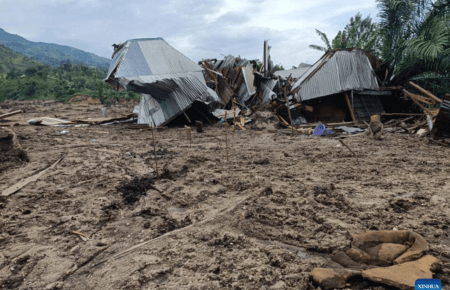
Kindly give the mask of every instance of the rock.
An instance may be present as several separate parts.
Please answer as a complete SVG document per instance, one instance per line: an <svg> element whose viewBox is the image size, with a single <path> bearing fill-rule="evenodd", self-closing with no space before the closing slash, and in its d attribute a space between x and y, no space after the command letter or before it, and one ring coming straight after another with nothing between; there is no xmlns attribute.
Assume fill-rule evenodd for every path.
<svg viewBox="0 0 450 290"><path fill-rule="evenodd" d="M347 280L357 275L362 274L358 271L354 271L342 269L335 269L315 268L310 274L310 279L317 284L323 289L344 288Z"/></svg>
<svg viewBox="0 0 450 290"><path fill-rule="evenodd" d="M418 130L418 132L416 134L420 137L421 137L425 136L428 132L427 130L422 128L423 129Z"/></svg>
<svg viewBox="0 0 450 290"><path fill-rule="evenodd" d="M412 236L414 238L414 242L412 246L403 254L401 256L394 260L394 264L400 264L417 259L423 256L424 252L428 251L429 247L427 241L420 235L414 232L410 231L409 230L410 239L410 241Z"/></svg>
<svg viewBox="0 0 450 290"><path fill-rule="evenodd" d="M278 281L278 282L271 286L269 289L275 290L279 290L286 289L286 283L283 281Z"/></svg>
<svg viewBox="0 0 450 290"><path fill-rule="evenodd" d="M361 264L371 265L384 267L389 266L392 264L388 262L377 258L377 257L372 256L365 252L357 248L351 248L345 252L347 255L349 257L354 261Z"/></svg>
<svg viewBox="0 0 450 290"><path fill-rule="evenodd" d="M385 231L370 231L363 234L357 235L352 235L353 240L352 245L360 249L365 250L367 244L374 244L374 245L382 243L389 243L404 244L409 238L409 231L405 230L395 231L387 230Z"/></svg>
<svg viewBox="0 0 450 290"><path fill-rule="evenodd" d="M430 202L431 203L435 205L441 204L447 201L446 200L445 198L440 196L435 195L431 197Z"/></svg>
<svg viewBox="0 0 450 290"><path fill-rule="evenodd" d="M409 247L404 245L391 243L383 243L371 248L367 248L366 253L367 253L373 257L392 263L394 260L407 251Z"/></svg>
<svg viewBox="0 0 450 290"><path fill-rule="evenodd" d="M415 281L418 279L429 279L433 278L432 270L437 270L440 266L440 261L435 257L427 255L418 260L384 268L376 268L362 271L362 276L366 279L370 280L374 282L381 283L403 289L407 290L415 288Z"/></svg>
<svg viewBox="0 0 450 290"><path fill-rule="evenodd" d="M415 232L404 230L391 231L387 230L385 231L373 231L362 234L358 234L352 235L353 240L352 245L353 248L357 248L363 251L383 243L387 243L398 244L407 246L411 246L408 250L399 257L394 260L394 264L399 264L420 258L424 252L428 250L428 244L424 238ZM357 260L350 254L357 254L355 253L350 253L346 252L347 255L355 261L361 263L361 260ZM376 258L379 262L384 260ZM370 255L366 253L370 257L375 258ZM364 255L360 253L360 255Z"/></svg>
<svg viewBox="0 0 450 290"><path fill-rule="evenodd" d="M48 284L45 288L45 290L51 290L58 289L62 288L63 284L62 282L55 282Z"/></svg>
<svg viewBox="0 0 450 290"><path fill-rule="evenodd" d="M342 252L337 252L337 253L331 256L331 260L347 268L361 268L361 265L350 258L346 253Z"/></svg>

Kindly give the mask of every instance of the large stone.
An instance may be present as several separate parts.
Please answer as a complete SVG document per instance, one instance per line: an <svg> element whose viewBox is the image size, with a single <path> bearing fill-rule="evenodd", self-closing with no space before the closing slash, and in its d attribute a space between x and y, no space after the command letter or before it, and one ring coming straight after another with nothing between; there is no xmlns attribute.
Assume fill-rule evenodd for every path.
<svg viewBox="0 0 450 290"><path fill-rule="evenodd" d="M371 256L387 262L391 263L397 258L408 250L409 247L404 245L391 243L383 243L371 248L369 248L365 251Z"/></svg>
<svg viewBox="0 0 450 290"><path fill-rule="evenodd" d="M399 264L414 260L419 258L423 256L424 252L428 251L429 247L427 241L420 235L414 232L410 231L409 230L410 240L412 236L414 238L414 242L412 246L403 254L401 256L394 260L394 264Z"/></svg>
<svg viewBox="0 0 450 290"><path fill-rule="evenodd" d="M375 256L372 256L365 252L357 248L356 248L351 247L353 248L351 248L345 252L347 255L349 257L354 261L361 264L371 265L383 267L386 267L391 265L392 264L388 262L380 259Z"/></svg>
<svg viewBox="0 0 450 290"><path fill-rule="evenodd" d="M435 257L427 255L418 260L384 268L378 268L362 271L362 276L366 279L370 280L374 282L381 283L402 289L407 290L415 288L415 281L418 279L429 279L433 278L432 270L437 270L440 266L440 261Z"/></svg>
<svg viewBox="0 0 450 290"><path fill-rule="evenodd" d="M354 271L342 269L334 269L316 268L311 272L310 276L311 280L319 285L323 289L344 288L347 280L357 275L362 274L358 271Z"/></svg>
<svg viewBox="0 0 450 290"><path fill-rule="evenodd" d="M331 260L345 267L346 268L363 269L364 267L360 264L351 259L346 253L342 252L337 252L337 253L331 256Z"/></svg>
<svg viewBox="0 0 450 290"><path fill-rule="evenodd" d="M410 231L404 230L395 231L391 230L387 230L385 231L370 231L363 234L356 235L352 235L353 240L352 245L364 251L367 248L377 245L381 243L388 243L405 244L409 241L410 237ZM410 243L412 244L415 240L411 240Z"/></svg>
<svg viewBox="0 0 450 290"><path fill-rule="evenodd" d="M399 257L394 260L394 264L399 264L420 258L424 252L428 250L428 244L424 238L418 234L411 231L404 230L400 231L375 231L357 235L352 235L353 241L352 246L364 251L374 247L382 243L401 244L399 245L411 246L408 250ZM348 254L353 260L358 261Z"/></svg>

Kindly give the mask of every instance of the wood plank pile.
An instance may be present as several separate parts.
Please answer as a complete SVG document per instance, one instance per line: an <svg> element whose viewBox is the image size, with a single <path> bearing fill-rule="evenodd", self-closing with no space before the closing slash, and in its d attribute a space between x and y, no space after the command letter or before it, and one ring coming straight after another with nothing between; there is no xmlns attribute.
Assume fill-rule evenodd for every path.
<svg viewBox="0 0 450 290"><path fill-rule="evenodd" d="M228 55L224 60L210 59L203 60L199 62L204 69L204 74L207 85L216 92L221 99L225 109L233 110L237 106L240 110L239 116L250 116L256 112L261 111L272 111L279 117L281 126L291 127L292 121L292 115L298 115L299 109L312 109L311 107L300 105L294 95L298 89L292 90L292 84L298 79L290 77L285 80L273 75L280 67L269 65L269 70L265 71L263 65L258 69L256 60L248 60ZM245 126L245 123L239 122L239 128Z"/></svg>

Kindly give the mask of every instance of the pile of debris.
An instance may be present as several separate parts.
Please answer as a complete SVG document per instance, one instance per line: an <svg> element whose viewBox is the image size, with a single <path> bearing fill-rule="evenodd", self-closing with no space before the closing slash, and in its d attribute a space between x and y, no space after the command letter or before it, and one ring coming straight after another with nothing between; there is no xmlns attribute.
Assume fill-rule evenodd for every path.
<svg viewBox="0 0 450 290"><path fill-rule="evenodd" d="M26 152L20 144L17 136L13 130L6 128L0 128L0 173L8 169L8 170L29 161L29 158Z"/></svg>
<svg viewBox="0 0 450 290"><path fill-rule="evenodd" d="M323 289L333 289L353 286L360 289L368 287L368 283L354 278L361 277L368 281L384 284L402 289L414 289L416 280L419 279L429 279L433 278L433 271L438 270L443 264L435 257L428 255L424 256L424 254L429 248L428 244L424 238L415 232L404 230L394 230L392 231L368 232L363 234L352 235L352 247L344 252L340 251L331 256L331 261L328 268L316 268L311 273L311 280Z"/></svg>
<svg viewBox="0 0 450 290"><path fill-rule="evenodd" d="M380 121L385 123L385 132L407 132L421 135L446 136L449 118L442 100L416 84L409 82L410 88L385 86L386 64L372 53L356 48L331 50L326 53L313 65L301 63L299 67L288 70L282 70L271 61L269 43L264 40L263 55L263 63L229 55L222 59L205 59L196 64L180 53L161 38L129 40L114 47L113 60L105 81L116 90L128 89L142 93L141 102L138 111L138 123L155 127L167 125L192 125L198 122L213 123L218 121L231 123L233 129L245 130L246 124L251 123L253 128L259 128L256 124L257 112L269 111L279 119L276 128L289 128L293 133L313 134L314 128L323 127L322 132L327 132L325 128L334 128L352 134L369 128L369 123L374 116L380 116ZM440 103L444 108L438 118ZM411 89L423 94L412 93ZM423 111L420 115L416 109Z"/></svg>

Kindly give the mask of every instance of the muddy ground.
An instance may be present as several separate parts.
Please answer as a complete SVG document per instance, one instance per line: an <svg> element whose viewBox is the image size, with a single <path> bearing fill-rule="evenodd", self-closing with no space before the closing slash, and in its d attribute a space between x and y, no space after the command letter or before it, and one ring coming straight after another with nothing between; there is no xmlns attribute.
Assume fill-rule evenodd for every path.
<svg viewBox="0 0 450 290"><path fill-rule="evenodd" d="M20 162L0 173L0 192L50 165L64 155L64 159L37 181L29 184L15 194L0 199L0 289L316 289L307 279L313 268L330 264L329 255L335 251L347 249L350 245L350 234L369 230L410 229L420 234L431 244L429 253L442 260L444 268L434 276L441 280L445 290L450 281L450 209L450 149L428 143L425 138L387 132L380 141L364 137L350 137L346 141L358 158L332 138L301 135L290 136L282 131L275 133L251 130L228 133L230 160L226 160L224 130L216 126L206 127L203 133L192 132L192 145L177 128L155 132L159 180L156 173L151 131L130 128L125 124L68 128L27 125L27 119L46 116L72 119L101 117L101 107L97 105L46 104L36 101L9 104L0 108L0 114L23 108L26 113L8 118L21 125L13 127L29 157L29 163ZM349 289L391 289L361 280L349 283ZM131 113L134 105L111 106L109 116ZM128 248L145 242L141 246L124 253Z"/></svg>

